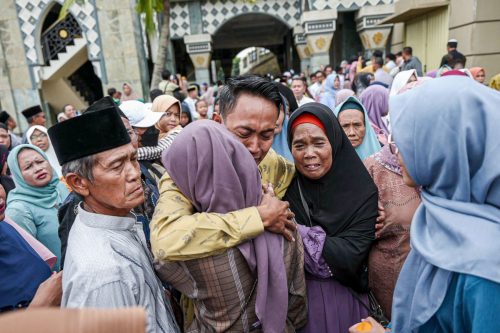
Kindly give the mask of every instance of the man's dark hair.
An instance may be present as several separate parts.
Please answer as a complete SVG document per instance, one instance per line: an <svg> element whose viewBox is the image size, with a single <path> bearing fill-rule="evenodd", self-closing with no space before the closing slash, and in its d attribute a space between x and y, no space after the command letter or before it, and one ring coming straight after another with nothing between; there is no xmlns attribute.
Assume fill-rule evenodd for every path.
<svg viewBox="0 0 500 333"><path fill-rule="evenodd" d="M336 66L335 68L335 72L338 73L342 71L344 69L340 66Z"/></svg>
<svg viewBox="0 0 500 333"><path fill-rule="evenodd" d="M185 99L186 98L184 94L179 90L181 89L177 89L173 92L173 96L182 103Z"/></svg>
<svg viewBox="0 0 500 333"><path fill-rule="evenodd" d="M67 106L70 106L72 104L67 104L63 106L62 111L64 113Z"/></svg>
<svg viewBox="0 0 500 333"><path fill-rule="evenodd" d="M109 96L113 97L113 95L118 91L114 88L109 88L108 91L107 90Z"/></svg>
<svg viewBox="0 0 500 333"><path fill-rule="evenodd" d="M323 77L327 78L326 77L326 73L323 71L319 70L315 73L316 76L319 72L320 73L324 76Z"/></svg>
<svg viewBox="0 0 500 333"><path fill-rule="evenodd" d="M277 107L276 112L278 116L282 100L277 87L263 78L249 74L237 76L229 79L220 93L220 108L219 106L220 114L225 122L228 115L235 111L234 110L238 99L241 95L246 94L266 99L274 103Z"/></svg>
<svg viewBox="0 0 500 333"><path fill-rule="evenodd" d="M316 73L312 73L311 75L310 73L310 77L311 79L316 77Z"/></svg>
<svg viewBox="0 0 500 333"><path fill-rule="evenodd" d="M397 53L396 56L402 57L400 56L402 56L402 52L401 51Z"/></svg>
<svg viewBox="0 0 500 333"><path fill-rule="evenodd" d="M383 56L383 52L379 50L375 50L372 55L372 57L381 57Z"/></svg>
<svg viewBox="0 0 500 333"><path fill-rule="evenodd" d="M396 60L396 56L394 54L390 53L389 52L386 56L386 58L387 58L392 61L395 61Z"/></svg>
<svg viewBox="0 0 500 333"><path fill-rule="evenodd" d="M28 117L27 120L28 124L29 124L33 123L34 119L35 116L31 116L33 117Z"/></svg>
<svg viewBox="0 0 500 333"><path fill-rule="evenodd" d="M380 66L381 69L384 65L384 62L382 58L383 57L376 57L375 59L375 63Z"/></svg>
<svg viewBox="0 0 500 333"><path fill-rule="evenodd" d="M412 48L408 46L406 47L404 47L402 51L405 53L409 55L412 55Z"/></svg>
<svg viewBox="0 0 500 333"><path fill-rule="evenodd" d="M152 102L159 96L163 95L164 93L159 89L154 89L150 91L150 95L151 101Z"/></svg>
<svg viewBox="0 0 500 333"><path fill-rule="evenodd" d="M331 68L333 72L334 69L332 65L329 64L325 66L325 71L327 68Z"/></svg>
<svg viewBox="0 0 500 333"><path fill-rule="evenodd" d="M298 77L294 77L293 79L292 77L292 83L293 85L293 81L300 81L305 85L303 86L307 86L307 85L306 81L302 78Z"/></svg>
<svg viewBox="0 0 500 333"><path fill-rule="evenodd" d="M448 47L453 48L457 48L458 44L458 42L448 42L447 45Z"/></svg>
<svg viewBox="0 0 500 333"><path fill-rule="evenodd" d="M166 69L162 71L162 76L163 80L169 80L171 75L171 72L168 70Z"/></svg>

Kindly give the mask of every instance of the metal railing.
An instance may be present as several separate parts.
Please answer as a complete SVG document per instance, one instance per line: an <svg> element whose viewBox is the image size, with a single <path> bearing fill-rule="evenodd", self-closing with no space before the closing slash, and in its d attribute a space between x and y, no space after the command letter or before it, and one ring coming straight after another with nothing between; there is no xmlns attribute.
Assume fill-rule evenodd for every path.
<svg viewBox="0 0 500 333"><path fill-rule="evenodd" d="M72 44L75 38L81 38L82 31L76 19L70 14L68 14L65 19L58 21L42 34L41 40L42 44L42 48L45 65L49 65L49 61L52 60L57 59L57 56L60 52L65 50L67 45Z"/></svg>

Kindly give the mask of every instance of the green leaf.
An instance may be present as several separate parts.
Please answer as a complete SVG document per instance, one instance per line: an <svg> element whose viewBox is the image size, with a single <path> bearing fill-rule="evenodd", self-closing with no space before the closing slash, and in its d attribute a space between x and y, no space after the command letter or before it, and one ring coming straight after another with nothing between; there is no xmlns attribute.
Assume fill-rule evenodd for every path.
<svg viewBox="0 0 500 333"><path fill-rule="evenodd" d="M75 3L76 3L76 0L66 0L63 5L59 14L59 20L61 20L65 18L68 12L69 7Z"/></svg>
<svg viewBox="0 0 500 333"><path fill-rule="evenodd" d="M163 2L159 0L139 0L135 8L135 11L140 14L145 14L145 18L146 32L151 35L157 30L155 26L153 17L154 13L162 11L164 10Z"/></svg>

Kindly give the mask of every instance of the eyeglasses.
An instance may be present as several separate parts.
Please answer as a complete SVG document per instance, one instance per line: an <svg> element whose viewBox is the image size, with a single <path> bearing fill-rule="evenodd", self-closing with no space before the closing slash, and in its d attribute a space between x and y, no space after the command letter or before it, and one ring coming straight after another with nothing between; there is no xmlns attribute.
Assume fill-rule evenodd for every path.
<svg viewBox="0 0 500 333"><path fill-rule="evenodd" d="M132 129L128 129L130 130L127 130L127 132L129 135L132 141L133 142L137 142L139 137L139 132L136 131Z"/></svg>
<svg viewBox="0 0 500 333"><path fill-rule="evenodd" d="M31 135L30 137L31 141L37 140L38 138L42 138L42 139L47 137L47 134L43 133L42 133L38 135Z"/></svg>
<svg viewBox="0 0 500 333"><path fill-rule="evenodd" d="M398 154L399 151L394 141L393 140L392 134L390 134L388 138L388 142L389 148L391 153L395 155Z"/></svg>

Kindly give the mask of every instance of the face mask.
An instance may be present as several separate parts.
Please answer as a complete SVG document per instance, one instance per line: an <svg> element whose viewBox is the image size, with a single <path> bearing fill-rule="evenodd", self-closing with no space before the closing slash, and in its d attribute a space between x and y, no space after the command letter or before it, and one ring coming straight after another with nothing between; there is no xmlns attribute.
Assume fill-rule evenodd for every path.
<svg viewBox="0 0 500 333"><path fill-rule="evenodd" d="M155 126L151 126L142 134L140 142L145 147L157 146L158 144L158 139L160 132Z"/></svg>

